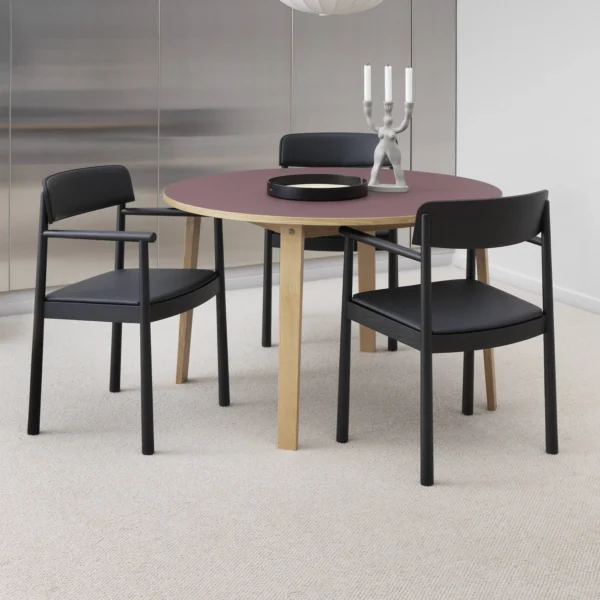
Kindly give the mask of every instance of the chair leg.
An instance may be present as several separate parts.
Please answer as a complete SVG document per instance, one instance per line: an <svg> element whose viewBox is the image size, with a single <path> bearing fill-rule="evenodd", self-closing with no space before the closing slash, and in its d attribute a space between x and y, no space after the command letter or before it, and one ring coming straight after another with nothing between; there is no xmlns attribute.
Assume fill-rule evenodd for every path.
<svg viewBox="0 0 600 600"><path fill-rule="evenodd" d="M551 330L544 334L544 374L545 396L545 419L546 441L546 453L555 455L559 453L558 442L557 408L556 372L555 353L555 343L553 331Z"/></svg>
<svg viewBox="0 0 600 600"><path fill-rule="evenodd" d="M27 432L30 436L39 434L40 430L41 397L42 385L43 359L44 329L44 317L38 314L34 315L33 329L32 352L30 382L29 412Z"/></svg>
<svg viewBox="0 0 600 600"><path fill-rule="evenodd" d="M149 320L145 320L140 323L140 346L141 368L141 416L142 438L142 454L151 456L154 452L154 434L153 411L152 361L151 354L151 326Z"/></svg>
<svg viewBox="0 0 600 600"><path fill-rule="evenodd" d="M219 405L225 407L230 405L229 367L228 362L228 346L226 316L226 307L225 292L223 288L217 296L216 300L217 304L217 340L218 364Z"/></svg>
<svg viewBox="0 0 600 600"><path fill-rule="evenodd" d="M338 385L338 400L337 429L336 440L340 443L347 443L349 436L349 407L350 385L351 345L351 320L347 318L343 318L341 327L340 346L339 378Z"/></svg>
<svg viewBox="0 0 600 600"><path fill-rule="evenodd" d="M434 483L434 456L433 433L433 385L432 362L432 356L431 352L421 351L421 458L421 484L424 486L432 486Z"/></svg>
<svg viewBox="0 0 600 600"><path fill-rule="evenodd" d="M463 387L462 410L463 415L467 415L468 416L473 415L474 409L474 351L464 352L463 377Z"/></svg>
<svg viewBox="0 0 600 600"><path fill-rule="evenodd" d="M264 247L264 264L263 293L262 337L262 347L271 347L272 311L272 278L273 262L272 258L273 248L273 234L270 230L265 230Z"/></svg>
<svg viewBox="0 0 600 600"><path fill-rule="evenodd" d="M393 289L398 287L398 256L394 254L390 253L389 258L389 288ZM397 351L398 347L398 342L394 339L388 337L388 351ZM395 229L390 231L390 240L394 243L398 243L398 231Z"/></svg>
<svg viewBox="0 0 600 600"><path fill-rule="evenodd" d="M121 388L121 367L122 345L122 323L112 323L111 351L110 376L109 391L113 393L119 392Z"/></svg>

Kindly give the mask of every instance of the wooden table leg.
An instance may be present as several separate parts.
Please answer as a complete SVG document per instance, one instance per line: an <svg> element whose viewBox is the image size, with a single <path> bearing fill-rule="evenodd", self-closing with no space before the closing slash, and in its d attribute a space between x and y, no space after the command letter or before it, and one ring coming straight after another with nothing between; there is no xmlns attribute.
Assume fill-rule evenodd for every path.
<svg viewBox="0 0 600 600"><path fill-rule="evenodd" d="M278 404L278 448L289 450L297 450L298 444L301 349L303 277L304 247L304 229L300 226L281 228L280 239L280 312Z"/></svg>
<svg viewBox="0 0 600 600"><path fill-rule="evenodd" d="M364 292L374 290L376 286L375 277L375 257L376 253L374 247L358 243L358 266L359 292ZM376 352L376 332L363 326L360 326L360 350L363 352Z"/></svg>
<svg viewBox="0 0 600 600"><path fill-rule="evenodd" d="M179 384L185 383L188 379L193 315L193 310L180 315L178 349L176 373L176 383ZM197 268L201 222L201 217L186 217L186 223L184 247L184 255L183 268Z"/></svg>
<svg viewBox="0 0 600 600"><path fill-rule="evenodd" d="M486 385L487 407L488 411L495 411L497 407L495 372L494 352L493 349L487 349L483 351L484 357L484 365ZM488 253L487 249L479 249L476 251L477 269L477 275L480 282L489 283Z"/></svg>

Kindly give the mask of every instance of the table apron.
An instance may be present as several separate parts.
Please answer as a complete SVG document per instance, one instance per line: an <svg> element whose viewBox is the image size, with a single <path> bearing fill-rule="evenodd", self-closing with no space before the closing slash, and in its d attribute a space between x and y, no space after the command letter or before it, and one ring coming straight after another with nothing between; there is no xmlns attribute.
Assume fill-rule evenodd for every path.
<svg viewBox="0 0 600 600"><path fill-rule="evenodd" d="M339 228L343 225L337 226L316 226L303 226L304 234L304 238L309 238L329 236L334 236L338 234ZM361 225L351 226L366 233L373 233L380 230L391 229L400 229L414 227L414 221L408 224L404 223L398 225L384 226L367 226ZM256 226L278 233L294 228L296 226L290 225L277 225L266 223L252 222Z"/></svg>

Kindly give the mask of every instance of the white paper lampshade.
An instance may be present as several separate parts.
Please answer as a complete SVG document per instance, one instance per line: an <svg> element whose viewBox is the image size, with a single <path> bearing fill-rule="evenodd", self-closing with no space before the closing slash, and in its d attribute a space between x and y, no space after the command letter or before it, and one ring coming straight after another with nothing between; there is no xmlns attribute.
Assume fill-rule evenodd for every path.
<svg viewBox="0 0 600 600"><path fill-rule="evenodd" d="M333 15L350 14L365 11L373 8L380 4L383 0L280 0L286 5L294 9L304 12L322 15Z"/></svg>

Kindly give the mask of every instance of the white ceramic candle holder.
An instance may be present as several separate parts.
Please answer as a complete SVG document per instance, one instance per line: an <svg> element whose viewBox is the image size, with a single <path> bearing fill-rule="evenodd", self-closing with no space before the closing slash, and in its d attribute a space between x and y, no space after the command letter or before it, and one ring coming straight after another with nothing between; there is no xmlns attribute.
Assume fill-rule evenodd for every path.
<svg viewBox="0 0 600 600"><path fill-rule="evenodd" d="M411 123L414 106L413 102L405 102L404 118L399 127L393 128L393 113L394 102L384 102L384 109L385 113L383 126L375 125L372 118L372 101L364 101L363 104L365 117L369 126L378 136L380 141L374 152L374 164L369 183L369 190L379 192L407 192L409 189L406 183L401 163L401 152L397 142L397 135L406 130ZM392 166L396 180L396 184L380 184L380 175L386 155Z"/></svg>

